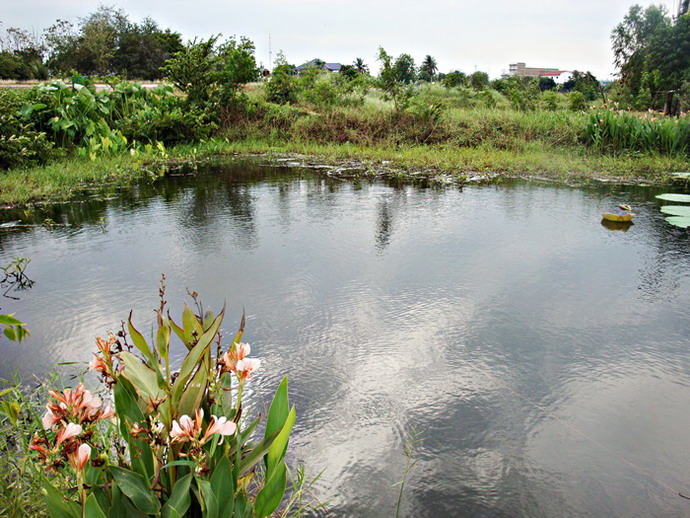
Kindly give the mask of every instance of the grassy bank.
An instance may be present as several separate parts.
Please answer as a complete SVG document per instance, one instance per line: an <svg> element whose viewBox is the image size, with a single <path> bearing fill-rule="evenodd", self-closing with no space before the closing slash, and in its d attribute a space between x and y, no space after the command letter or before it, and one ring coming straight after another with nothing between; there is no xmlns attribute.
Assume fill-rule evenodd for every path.
<svg viewBox="0 0 690 518"><path fill-rule="evenodd" d="M492 146L459 147L446 144L393 146L385 145L326 144L301 140L279 140L247 138L240 140L215 139L195 145L180 145L170 149L164 154L115 155L96 159L69 158L32 168L11 170L0 174L0 205L21 205L44 200L60 201L91 193L95 190L106 191L142 178L155 178L164 172L164 166L172 160L204 160L212 156L284 153L307 155L314 161L355 165L371 173L387 170L402 177L408 174L422 172L433 176L442 173L460 178L478 173L494 173L505 176L531 176L546 177L566 182L600 179L636 183L664 183L670 172L690 169L690 164L686 158L660 155L606 155L572 147L554 147L538 141L525 143L520 149L498 149Z"/></svg>

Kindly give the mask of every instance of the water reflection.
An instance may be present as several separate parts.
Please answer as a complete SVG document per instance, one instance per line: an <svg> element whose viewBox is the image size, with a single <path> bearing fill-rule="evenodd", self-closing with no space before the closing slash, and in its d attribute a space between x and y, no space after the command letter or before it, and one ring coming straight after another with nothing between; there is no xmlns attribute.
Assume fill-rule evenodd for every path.
<svg viewBox="0 0 690 518"><path fill-rule="evenodd" d="M193 177L181 176L124 189L117 198L38 208L27 214L8 212L3 217L37 225L0 233L0 261L19 255L32 257L30 274L38 283L26 296L3 307L30 322L34 339L23 347L7 343L0 374L42 372L61 360L88 360L93 336L114 329L131 308L142 330L156 303L156 284L161 271L168 276L168 296L175 314L187 286L200 292L207 304L218 306L228 299L227 332L233 332L245 305L249 319L247 338L267 366L252 386L259 408L283 374L289 374L291 391L299 412L290 460L306 463L313 473L326 469L316 489L320 498L330 501L328 516L393 516L405 460L401 452L406 430L425 429L403 501L404 516L651 516L687 514L687 504L646 474L682 490L689 470L690 364L686 361L690 321L685 309L690 301L688 238L671 230L657 213L653 190L610 186L582 189L519 183L457 190L362 181L353 184L316 176L305 171L244 166L210 167ZM630 203L639 216L627 232L612 232L600 225L600 215L620 203ZM50 229L40 225L47 217L70 226Z"/></svg>

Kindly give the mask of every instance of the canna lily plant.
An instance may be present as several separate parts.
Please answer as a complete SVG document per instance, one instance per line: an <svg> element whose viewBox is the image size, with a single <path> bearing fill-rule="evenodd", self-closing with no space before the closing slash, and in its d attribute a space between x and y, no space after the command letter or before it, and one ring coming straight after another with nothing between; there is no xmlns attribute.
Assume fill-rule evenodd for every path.
<svg viewBox="0 0 690 518"><path fill-rule="evenodd" d="M287 377L279 385L269 409L263 436L256 437L261 417L248 422L243 417L243 392L245 385L260 365L260 360L249 358L250 345L240 342L246 321L243 316L239 330L228 345L223 345L220 330L225 308L217 316L197 303L198 315L186 304L179 325L165 313L164 286L161 286L161 306L156 311L155 345L150 345L132 323L131 312L127 325L129 331L96 340L98 350L90 364L112 394L114 409L81 385L61 392L52 391L41 422L43 430L32 438L30 448L44 468L42 477L49 511L54 518L116 518L158 516L163 517L244 518L269 516L279 507L285 493L287 476L285 456L296 413L289 405ZM173 333L186 345L187 352L177 372L172 372L169 351Z"/></svg>

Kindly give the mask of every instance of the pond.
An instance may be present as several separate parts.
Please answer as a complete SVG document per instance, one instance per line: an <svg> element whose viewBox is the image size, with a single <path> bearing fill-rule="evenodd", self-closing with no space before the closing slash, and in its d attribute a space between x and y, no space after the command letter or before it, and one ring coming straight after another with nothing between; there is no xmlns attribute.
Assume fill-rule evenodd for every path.
<svg viewBox="0 0 690 518"><path fill-rule="evenodd" d="M312 477L324 470L313 491L328 507L327 516L393 517L406 458L402 453L406 434L419 432L413 455L417 461L405 486L401 515L419 517L462 516L690 516L690 503L676 494L690 491L690 242L688 234L665 223L652 188L606 186L579 188L522 181L490 186L432 188L379 181L341 181L296 168L236 165L210 166L192 176L171 177L122 189L110 199L88 197L75 203L2 213L3 222L39 223L49 218L59 225L0 229L0 265L20 256L32 258L27 271L34 287L0 300L0 308L28 322L33 338L20 346L3 341L0 377L42 375L61 361L90 361L95 336L117 330L132 308L139 329L150 329L160 273L165 273L172 316L179 315L188 288L198 291L206 304L218 308L227 300L226 333L234 332L245 307L248 318L246 338L263 364L250 386L258 407L287 373L298 418L288 460L294 465L304 463ZM616 231L601 225L600 215L620 203L630 203L638 215L633 226Z"/></svg>

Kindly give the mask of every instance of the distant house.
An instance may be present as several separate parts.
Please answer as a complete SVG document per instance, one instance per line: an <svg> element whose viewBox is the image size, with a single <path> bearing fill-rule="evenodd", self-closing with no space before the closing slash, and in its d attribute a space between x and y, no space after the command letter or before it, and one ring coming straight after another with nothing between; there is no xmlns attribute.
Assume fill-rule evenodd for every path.
<svg viewBox="0 0 690 518"><path fill-rule="evenodd" d="M316 58L308 62L296 67L296 72L299 73L311 68L323 68L331 72L339 72L343 66L339 63L327 63L320 59Z"/></svg>
<svg viewBox="0 0 690 518"><path fill-rule="evenodd" d="M525 63L515 63L509 65L509 75L513 75L523 77L549 77L555 79L559 77L562 74L568 72L559 69L549 68L545 68L527 67Z"/></svg>

